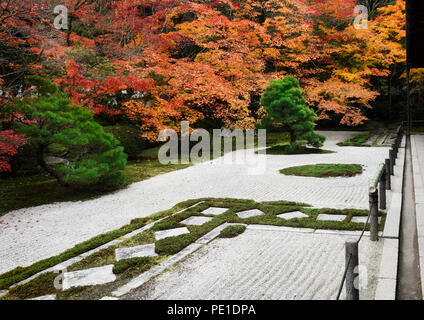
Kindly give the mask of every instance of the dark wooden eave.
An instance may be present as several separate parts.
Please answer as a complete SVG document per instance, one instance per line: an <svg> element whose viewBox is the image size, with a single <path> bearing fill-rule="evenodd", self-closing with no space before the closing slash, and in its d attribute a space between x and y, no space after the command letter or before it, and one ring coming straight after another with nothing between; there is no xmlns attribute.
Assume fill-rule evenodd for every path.
<svg viewBox="0 0 424 320"><path fill-rule="evenodd" d="M424 0L406 0L407 31L407 60L410 68L424 68Z"/></svg>

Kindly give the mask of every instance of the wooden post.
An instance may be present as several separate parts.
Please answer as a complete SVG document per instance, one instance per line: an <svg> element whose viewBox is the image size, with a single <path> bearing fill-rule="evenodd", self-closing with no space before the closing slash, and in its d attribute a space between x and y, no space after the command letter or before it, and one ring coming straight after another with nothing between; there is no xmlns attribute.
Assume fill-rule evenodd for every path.
<svg viewBox="0 0 424 320"><path fill-rule="evenodd" d="M345 244L345 258L347 271L346 276L346 300L359 300L359 272L358 268L359 264L358 245L357 241L347 241Z"/></svg>
<svg viewBox="0 0 424 320"><path fill-rule="evenodd" d="M397 165L396 164L397 153L396 144L394 144L392 145L393 155L393 166Z"/></svg>
<svg viewBox="0 0 424 320"><path fill-rule="evenodd" d="M370 215L370 240L373 241L377 241L378 239L378 192L376 188L374 191L370 191L369 195Z"/></svg>
<svg viewBox="0 0 424 320"><path fill-rule="evenodd" d="M390 165L390 159L385 159L385 176L386 186L386 190L391 190L391 182Z"/></svg>
<svg viewBox="0 0 424 320"><path fill-rule="evenodd" d="M394 175L394 154L392 149L390 149L389 151L390 167L389 165L390 169L390 174L393 175Z"/></svg>
<svg viewBox="0 0 424 320"><path fill-rule="evenodd" d="M380 209L385 210L386 208L386 175L385 170L384 170L381 176L379 185L380 201Z"/></svg>

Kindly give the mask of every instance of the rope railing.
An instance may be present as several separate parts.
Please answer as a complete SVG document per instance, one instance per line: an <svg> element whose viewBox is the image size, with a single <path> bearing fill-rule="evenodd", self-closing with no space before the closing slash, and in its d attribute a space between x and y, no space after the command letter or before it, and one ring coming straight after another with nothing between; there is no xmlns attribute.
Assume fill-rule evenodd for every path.
<svg viewBox="0 0 424 320"><path fill-rule="evenodd" d="M403 137L404 127L403 122L396 131L396 138L389 151L389 158L385 160L385 163L380 164L378 170L369 187L369 198L370 210L362 231L359 237L356 241L347 241L345 245L346 256L345 261L345 268L339 289L337 295L336 300L339 300L345 283L346 283L346 300L359 300L359 288L356 288L355 284L355 280L359 275L359 271L357 267L359 259L358 247L365 233L368 224L370 223L370 241L378 241L378 208L385 210L387 206L386 201L386 191L391 189L391 176L394 175L394 168L399 149ZM379 192L380 194L380 206L379 203ZM352 266L352 261L355 264Z"/></svg>

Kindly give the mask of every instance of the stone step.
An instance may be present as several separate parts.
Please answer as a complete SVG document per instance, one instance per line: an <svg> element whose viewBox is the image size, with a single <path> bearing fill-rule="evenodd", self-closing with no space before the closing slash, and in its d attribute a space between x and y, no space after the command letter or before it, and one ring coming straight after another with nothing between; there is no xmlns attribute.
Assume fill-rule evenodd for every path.
<svg viewBox="0 0 424 320"><path fill-rule="evenodd" d="M155 232L155 239L158 240L165 239L165 238L178 236L180 235L189 233L189 230L185 227L181 227L179 228L163 230Z"/></svg>
<svg viewBox="0 0 424 320"><path fill-rule="evenodd" d="M155 244L146 244L148 245L143 245L131 247L121 248L117 248L115 251L116 261L120 261L121 260L134 258L149 257L153 257L157 256L156 252L155 251Z"/></svg>
<svg viewBox="0 0 424 320"><path fill-rule="evenodd" d="M112 270L113 270L114 265L107 265L100 267L93 268L72 272L64 272L63 277L62 290L66 290L74 287L78 287L104 284L115 281L116 277Z"/></svg>

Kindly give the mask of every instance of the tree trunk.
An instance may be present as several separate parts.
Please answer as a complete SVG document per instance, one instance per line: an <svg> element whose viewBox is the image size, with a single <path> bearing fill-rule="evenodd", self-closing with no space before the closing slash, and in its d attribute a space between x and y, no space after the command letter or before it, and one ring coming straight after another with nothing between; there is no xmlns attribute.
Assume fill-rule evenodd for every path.
<svg viewBox="0 0 424 320"><path fill-rule="evenodd" d="M388 96L389 100L388 107L388 118L390 119L392 116L392 68L390 68L390 73L388 77Z"/></svg>
<svg viewBox="0 0 424 320"><path fill-rule="evenodd" d="M41 168L47 172L49 174L55 178L56 178L60 185L67 186L69 186L63 181L63 177L62 174L46 163L44 157L46 146L42 144L39 144L37 154L37 161Z"/></svg>
<svg viewBox="0 0 424 320"><path fill-rule="evenodd" d="M72 45L71 39L70 38L72 30L72 26L74 17L70 13L69 17L67 33L66 38L66 43L68 47Z"/></svg>
<svg viewBox="0 0 424 320"><path fill-rule="evenodd" d="M290 144L293 145L296 141L296 136L294 131L292 130L289 132L290 136Z"/></svg>

